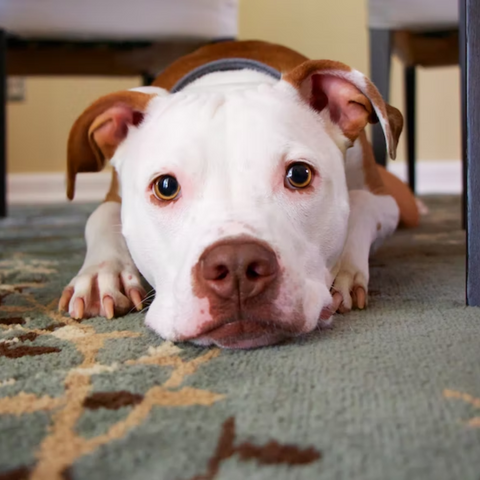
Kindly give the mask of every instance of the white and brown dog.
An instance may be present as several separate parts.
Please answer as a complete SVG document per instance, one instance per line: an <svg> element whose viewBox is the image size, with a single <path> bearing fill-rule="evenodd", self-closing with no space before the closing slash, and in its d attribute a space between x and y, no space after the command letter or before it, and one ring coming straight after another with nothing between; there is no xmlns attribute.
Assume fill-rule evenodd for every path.
<svg viewBox="0 0 480 480"><path fill-rule="evenodd" d="M384 102L375 87L364 75L337 61L310 60L287 48L262 42L226 42L209 45L175 62L158 76L152 86L119 92L100 98L81 115L71 130L68 147L68 198L73 198L76 173L102 170L108 160L115 167L111 188L103 204L90 216L86 228L87 254L81 270L64 291L59 307L75 318L119 315L140 306L145 293L141 285L139 270L157 293L145 317L148 325L166 339L235 348L259 347L314 330L322 322L328 322L333 312L366 307L369 276L369 253L402 222L410 227L419 221L414 197L404 185L376 166L365 132L367 123L381 122L390 156L394 157L403 122L400 112Z"/></svg>

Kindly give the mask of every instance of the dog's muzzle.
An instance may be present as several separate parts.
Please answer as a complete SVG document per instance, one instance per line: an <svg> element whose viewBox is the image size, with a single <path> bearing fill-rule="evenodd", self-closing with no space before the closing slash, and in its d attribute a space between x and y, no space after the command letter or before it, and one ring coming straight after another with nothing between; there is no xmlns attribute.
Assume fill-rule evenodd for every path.
<svg viewBox="0 0 480 480"><path fill-rule="evenodd" d="M214 343L223 347L238 348L258 347L277 342L292 334L292 329L278 320L280 316L274 305L278 295L281 278L281 271L275 252L266 244L255 239L239 238L217 242L207 248L201 256L193 271L194 292L200 298L208 298L212 320L203 325L199 334L192 340L203 345Z"/></svg>

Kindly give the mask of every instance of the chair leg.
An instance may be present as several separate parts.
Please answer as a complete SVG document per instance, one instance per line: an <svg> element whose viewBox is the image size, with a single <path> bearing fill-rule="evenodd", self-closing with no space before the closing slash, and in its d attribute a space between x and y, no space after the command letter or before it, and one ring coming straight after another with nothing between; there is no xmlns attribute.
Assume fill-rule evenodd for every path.
<svg viewBox="0 0 480 480"><path fill-rule="evenodd" d="M391 48L391 31L387 29L370 29L370 78L386 101L389 101L390 85ZM377 163L385 166L387 162L385 140L381 127L378 124L373 127L372 134L372 145Z"/></svg>
<svg viewBox="0 0 480 480"><path fill-rule="evenodd" d="M466 150L467 182L467 274L466 282L467 286L466 298L468 306L480 306L480 171L480 138L478 134L480 127L480 111L478 107L480 103L480 64L478 60L480 56L480 37L478 33L480 29L480 2L476 0L463 0L459 3L466 2L461 10L461 22L465 25L466 45L465 79L466 83L466 136L467 146Z"/></svg>
<svg viewBox="0 0 480 480"><path fill-rule="evenodd" d="M408 182L412 191L415 192L416 182L416 71L415 66L406 66L404 72L404 77L406 110L406 133L407 149L408 171Z"/></svg>
<svg viewBox="0 0 480 480"><path fill-rule="evenodd" d="M6 171L6 88L6 35L4 31L0 29L0 218L7 216L7 200Z"/></svg>

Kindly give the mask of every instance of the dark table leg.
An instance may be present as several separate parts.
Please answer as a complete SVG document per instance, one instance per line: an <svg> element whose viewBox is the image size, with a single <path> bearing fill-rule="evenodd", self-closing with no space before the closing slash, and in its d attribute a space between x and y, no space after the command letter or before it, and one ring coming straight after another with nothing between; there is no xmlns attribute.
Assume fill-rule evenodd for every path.
<svg viewBox="0 0 480 480"><path fill-rule="evenodd" d="M370 29L370 78L385 100L389 101L390 85L391 48L391 31L383 29ZM384 137L381 127L378 124L373 126L372 135L372 144L376 161L382 165L386 166L386 149Z"/></svg>
<svg viewBox="0 0 480 480"><path fill-rule="evenodd" d="M0 29L0 218L5 217L7 213L6 188L6 35L4 31Z"/></svg>
<svg viewBox="0 0 480 480"><path fill-rule="evenodd" d="M404 73L406 116L406 128L408 171L408 183L413 192L415 192L416 184L416 70L415 66L406 66Z"/></svg>
<svg viewBox="0 0 480 480"><path fill-rule="evenodd" d="M466 51L465 73L464 77L466 82L465 91L466 126L467 206L467 285L466 294L467 304L471 306L480 306L480 132L480 6L480 2L476 0L460 0L466 3L460 7L460 21L464 26L465 41Z"/></svg>

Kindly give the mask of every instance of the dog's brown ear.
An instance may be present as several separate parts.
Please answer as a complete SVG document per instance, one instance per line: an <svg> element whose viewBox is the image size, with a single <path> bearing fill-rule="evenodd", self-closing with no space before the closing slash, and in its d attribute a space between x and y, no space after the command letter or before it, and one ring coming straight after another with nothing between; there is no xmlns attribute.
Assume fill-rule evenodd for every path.
<svg viewBox="0 0 480 480"><path fill-rule="evenodd" d="M376 123L380 121L386 138L388 151L391 158L395 159L398 142L403 126L403 117L399 111L385 102L376 88L364 75L342 63L328 60L313 60L304 62L292 70L284 74L282 78L297 88L308 103L318 112L327 109L333 122L339 126L346 138L353 142L357 139L368 123Z"/></svg>
<svg viewBox="0 0 480 480"><path fill-rule="evenodd" d="M74 196L76 174L82 172L97 172L103 169L107 160L111 159L117 147L127 137L129 126L136 126L142 121L149 102L156 95L152 93L145 93L137 91L122 91L102 97L85 110L75 122L70 132L67 151L67 197L72 200Z"/></svg>
<svg viewBox="0 0 480 480"><path fill-rule="evenodd" d="M390 130L394 140L395 152L396 154L396 150L400 136L403 130L404 122L403 116L401 112L395 107L387 103L385 103L387 113L388 123ZM391 159L395 159L394 155Z"/></svg>

